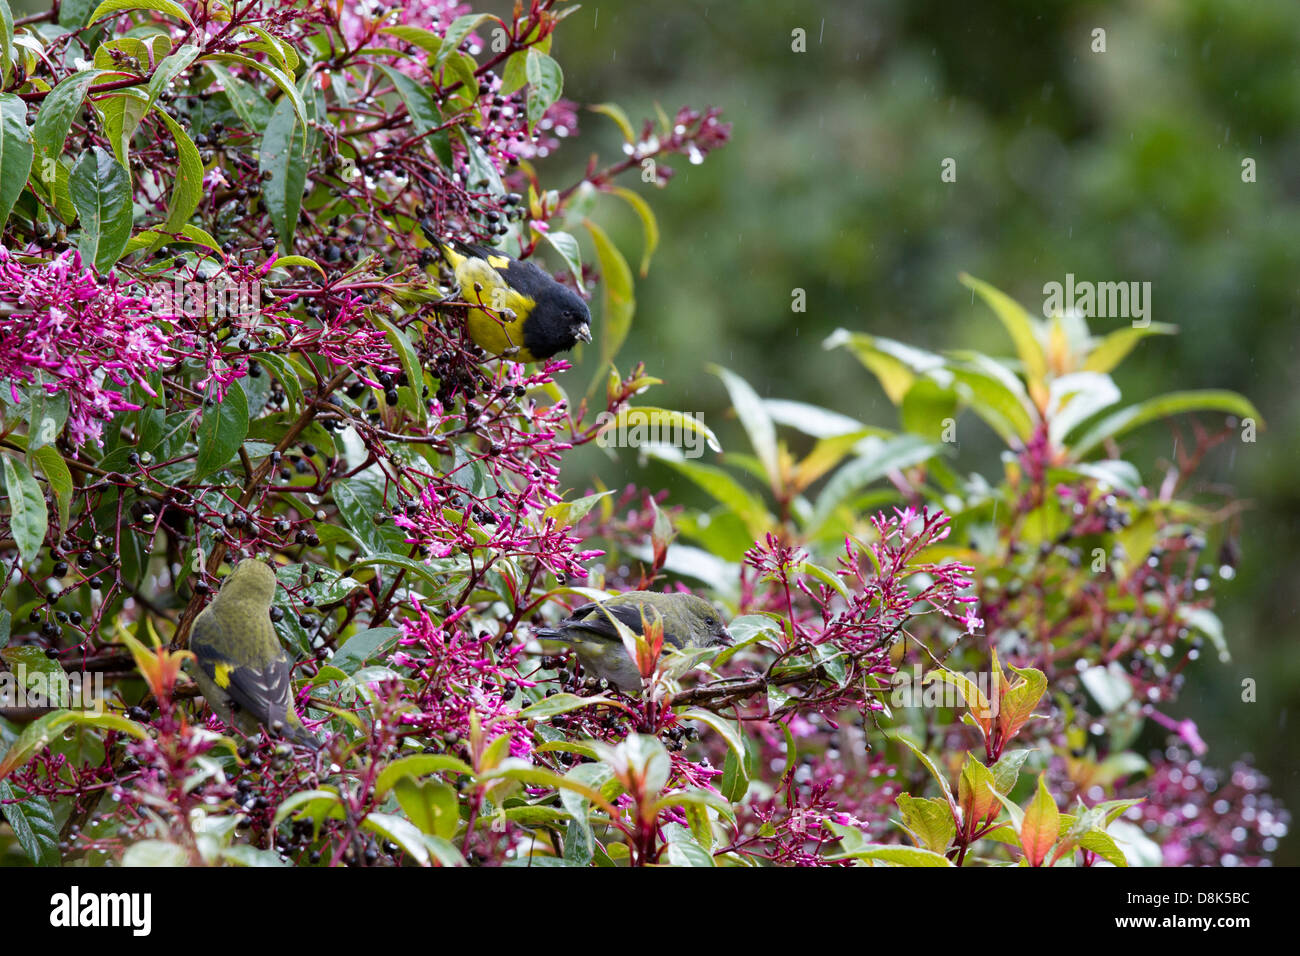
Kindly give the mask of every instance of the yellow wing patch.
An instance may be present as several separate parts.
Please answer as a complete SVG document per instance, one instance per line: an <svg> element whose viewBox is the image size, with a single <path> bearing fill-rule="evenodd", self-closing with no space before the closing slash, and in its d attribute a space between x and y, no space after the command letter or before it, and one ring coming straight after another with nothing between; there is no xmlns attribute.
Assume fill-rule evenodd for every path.
<svg viewBox="0 0 1300 956"><path fill-rule="evenodd" d="M225 663L218 663L214 669L214 680L219 687L225 689L230 686L230 676L234 669L233 665Z"/></svg>

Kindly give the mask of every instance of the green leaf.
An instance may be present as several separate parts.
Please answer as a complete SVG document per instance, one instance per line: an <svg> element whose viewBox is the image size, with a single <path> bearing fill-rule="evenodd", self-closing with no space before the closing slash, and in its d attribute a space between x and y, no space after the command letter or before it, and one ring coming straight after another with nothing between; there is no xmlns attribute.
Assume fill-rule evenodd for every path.
<svg viewBox="0 0 1300 956"><path fill-rule="evenodd" d="M58 435L62 432L69 414L70 406L68 392L62 389L52 393L46 391L38 377L24 403L28 428L28 440L27 449L29 454L56 441Z"/></svg>
<svg viewBox="0 0 1300 956"><path fill-rule="evenodd" d="M593 383L602 380L605 372L621 348L630 330L635 308L635 302L632 273L623 255L599 226L588 218L584 218L583 223L592 236L602 277L602 327L599 337L601 348L601 360Z"/></svg>
<svg viewBox="0 0 1300 956"><path fill-rule="evenodd" d="M556 527L561 528L571 527L587 515L598 502L613 493L611 489L568 501L564 501L548 506L543 513L543 518L550 518L555 521Z"/></svg>
<svg viewBox="0 0 1300 956"><path fill-rule="evenodd" d="M67 136L73 122L79 113L87 90L91 84L108 72L101 70L87 70L70 75L60 82L45 98L33 124L31 138L44 158L50 160L57 159L63 151Z"/></svg>
<svg viewBox="0 0 1300 956"><path fill-rule="evenodd" d="M166 92L174 79L182 73L191 65L201 52L200 47L190 42L178 48L175 52L164 58L156 67L150 79L148 90L147 108L151 108L156 101Z"/></svg>
<svg viewBox="0 0 1300 956"><path fill-rule="evenodd" d="M15 203L25 187L31 170L34 155L33 136L26 123L26 105L16 94L0 93L0 229L4 225Z"/></svg>
<svg viewBox="0 0 1300 956"><path fill-rule="evenodd" d="M277 258L270 263L268 268L279 268L293 265L302 266L306 266L314 269L323 277L327 277L325 271L321 265L314 260L308 257L299 255L285 255Z"/></svg>
<svg viewBox="0 0 1300 956"><path fill-rule="evenodd" d="M662 828L667 846L667 856L669 864L675 866L700 867L715 867L712 854L700 845L692 831L678 823L671 823Z"/></svg>
<svg viewBox="0 0 1300 956"><path fill-rule="evenodd" d="M1035 794L1025 811L1020 827L1021 845L1031 866L1040 866L1048 852L1058 839L1060 815L1055 800L1047 789L1044 774L1040 774Z"/></svg>
<svg viewBox="0 0 1300 956"><path fill-rule="evenodd" d="M746 756L746 750L745 743L739 725L709 711L697 708L692 708L678 713L679 719L698 721L705 724L717 732L723 739L732 752L742 759Z"/></svg>
<svg viewBox="0 0 1300 956"><path fill-rule="evenodd" d="M903 825L922 847L933 852L942 854L949 847L956 832L956 827L950 808L943 800L936 798L915 798L905 792L897 796L895 801L901 813Z"/></svg>
<svg viewBox="0 0 1300 956"><path fill-rule="evenodd" d="M1018 780L1021 767L1032 750L1028 749L1006 750L991 769L993 774L995 789L1002 794L1009 794L1016 784Z"/></svg>
<svg viewBox="0 0 1300 956"><path fill-rule="evenodd" d="M617 124L624 138L627 143L635 143L637 135L625 111L615 103L603 103L588 107L592 111L606 116Z"/></svg>
<svg viewBox="0 0 1300 956"><path fill-rule="evenodd" d="M1121 393L1109 375L1093 372L1078 372L1054 378L1049 387L1049 401L1045 415L1049 423L1049 437L1053 445L1060 445L1069 434L1081 423L1104 409L1120 401Z"/></svg>
<svg viewBox="0 0 1300 956"><path fill-rule="evenodd" d="M458 568L458 564L443 562L435 567L405 556L388 552L373 555L356 561L353 566L357 568L375 565L384 565L402 569L416 575L434 587L432 597L440 597L464 586L454 575L438 568ZM370 533L376 538L367 545L368 538L358 534L363 546L369 549L372 544L382 547L387 543L371 521ZM342 495L348 509L353 512L359 505L349 492L339 492L340 485L336 484L334 490L336 504ZM426 592L423 597L430 598L430 594ZM341 513L344 506L340 506Z"/></svg>
<svg viewBox="0 0 1300 956"><path fill-rule="evenodd" d="M248 56L230 53L213 53L205 56L205 62L210 59L230 63L237 63L251 69L259 71L269 76L290 101L300 124L306 127L307 123L306 105L292 78L279 68L266 61L260 61Z"/></svg>
<svg viewBox="0 0 1300 956"><path fill-rule="evenodd" d="M532 704L518 712L515 716L522 719L543 720L548 718L599 704L612 704L612 700L602 695L583 697L567 693L559 693Z"/></svg>
<svg viewBox="0 0 1300 956"><path fill-rule="evenodd" d="M942 385L927 375L916 379L906 393L900 406L900 419L904 430L913 434L920 435L933 441L942 441L950 422L955 422L958 400L956 392L949 386Z"/></svg>
<svg viewBox="0 0 1300 956"><path fill-rule="evenodd" d="M146 729L135 722L114 714L85 711L60 710L45 715L27 725L21 734L0 762L0 780L4 779L15 769L24 764L58 737L70 726L75 725L127 733L141 740L149 738Z"/></svg>
<svg viewBox="0 0 1300 956"><path fill-rule="evenodd" d="M770 486L774 489L780 488L781 480L775 426L761 399L749 384L738 375L718 365L709 365L708 370L721 378L728 392L733 407L768 478Z"/></svg>
<svg viewBox="0 0 1300 956"><path fill-rule="evenodd" d="M285 867L289 865L282 860L277 852L270 850L266 850L243 844L239 844L222 848L219 852L220 861L236 866L249 867Z"/></svg>
<svg viewBox="0 0 1300 956"><path fill-rule="evenodd" d="M530 128L535 126L546 111L560 98L563 87L563 73L557 61L533 47L528 50L525 63L525 72L530 88L527 100L527 117Z"/></svg>
<svg viewBox="0 0 1300 956"><path fill-rule="evenodd" d="M175 184L168 201L166 220L160 230L164 233L180 234L203 197L203 165L197 148L188 134L169 114L159 109L157 114L170 131L177 149L178 167ZM152 243L154 250L168 241L169 236L161 235Z"/></svg>
<svg viewBox="0 0 1300 956"><path fill-rule="evenodd" d="M1142 339L1154 335L1171 335L1177 333L1178 327L1170 324L1152 323L1144 327L1130 327L1122 328L1107 335L1101 341L1089 354L1083 365L1085 371L1108 373L1120 364Z"/></svg>
<svg viewBox="0 0 1300 956"><path fill-rule="evenodd" d="M739 803L748 791L750 783L750 775L748 771L745 754L739 755L729 748L726 753L723 774L719 789L724 798L734 804Z"/></svg>
<svg viewBox="0 0 1300 956"><path fill-rule="evenodd" d="M976 292L991 307L1010 335L1031 386L1042 386L1047 374L1047 362L1044 350L1038 339L1033 320L1020 304L988 283L962 272L960 279L962 283Z"/></svg>
<svg viewBox="0 0 1300 956"><path fill-rule="evenodd" d="M130 175L110 153L96 146L83 154L74 166L69 181L69 194L80 218L81 230L78 245L80 253L101 273L109 271L122 254L130 237L133 215Z"/></svg>
<svg viewBox="0 0 1300 956"><path fill-rule="evenodd" d="M701 437L714 452L721 453L722 449L713 431L703 423L700 417L673 410L650 406L632 406L621 408L617 414L602 425L597 434L598 438L609 433L615 438L626 435L646 434L651 438L657 435L684 436L688 433Z"/></svg>
<svg viewBox="0 0 1300 956"><path fill-rule="evenodd" d="M371 317L377 327L384 331L387 339L398 356L410 384L399 388L399 405L408 411L414 419L421 423L425 422L427 406L420 394L424 380L422 366L418 355L410 339L406 333L376 311Z"/></svg>
<svg viewBox="0 0 1300 956"><path fill-rule="evenodd" d="M397 627L376 627L361 631L349 638L330 660L330 665L338 668L348 674L354 673L356 669L394 643L400 632Z"/></svg>
<svg viewBox="0 0 1300 956"><path fill-rule="evenodd" d="M412 822L424 833L446 839L455 835L460 823L457 793L451 786L435 780L418 781L410 777L403 777L395 784L394 791L399 804Z"/></svg>
<svg viewBox="0 0 1300 956"><path fill-rule="evenodd" d="M467 182L472 189L485 189L495 196L503 195L505 190L496 167L464 125L458 124L456 128L467 151Z"/></svg>
<svg viewBox="0 0 1300 956"><path fill-rule="evenodd" d="M582 265L579 242L572 234L559 230L553 229L543 234L546 241L560 254L579 287L583 284Z"/></svg>
<svg viewBox="0 0 1300 956"><path fill-rule="evenodd" d="M778 424L797 429L805 434L818 439L829 439L859 433L865 430L872 434L883 436L888 434L885 430L869 428L854 418L809 403L780 399L764 399L764 405L772 419Z"/></svg>
<svg viewBox="0 0 1300 956"><path fill-rule="evenodd" d="M1107 439L1117 437L1150 422L1182 413L1205 411L1218 411L1244 418L1252 418L1262 429L1263 423L1262 416L1251 402L1237 393L1224 390L1197 390L1175 392L1147 400L1113 413L1094 425L1087 433L1074 444L1073 453L1076 458L1082 458Z"/></svg>
<svg viewBox="0 0 1300 956"><path fill-rule="evenodd" d="M1100 829L1092 829L1081 836L1078 841L1079 846L1100 856L1108 862L1117 867L1125 867L1129 865L1126 857L1110 834Z"/></svg>
<svg viewBox="0 0 1300 956"><path fill-rule="evenodd" d="M395 564L422 575L433 575L431 570L410 559L400 562L395 560L398 551L407 549L404 532L389 520L378 526L375 522L376 515L385 511L384 494L375 477L367 473L354 476L345 482L335 482L331 490L335 503L348 526L354 531L370 553L385 557L383 563Z"/></svg>
<svg viewBox="0 0 1300 956"><path fill-rule="evenodd" d="M571 789L560 789L559 794L561 803L570 818L565 837L564 859L577 865L589 865L594 855L594 838L590 823L590 800L582 791ZM565 776L566 781L591 791L599 791L613 777L609 767L599 762L575 765Z"/></svg>
<svg viewBox="0 0 1300 956"><path fill-rule="evenodd" d="M443 37L432 31L421 27L405 25L397 25L382 28L379 32L397 37L430 53L438 53L443 44Z"/></svg>
<svg viewBox="0 0 1300 956"><path fill-rule="evenodd" d="M823 348L830 349L845 346L876 376L892 404L899 405L912 385L916 375L941 372L945 367L944 359L938 355L892 339L839 329L824 340Z"/></svg>
<svg viewBox="0 0 1300 956"><path fill-rule="evenodd" d="M442 124L442 120L432 98L424 87L405 74L387 65L379 64L378 68L393 85L399 97L405 106L415 131L420 134L427 134L435 130Z"/></svg>
<svg viewBox="0 0 1300 956"><path fill-rule="evenodd" d="M280 803L273 819L273 828L292 815L297 819L310 819L318 822L328 819L342 819L344 815L341 798L337 790L331 787L301 791L291 794Z"/></svg>
<svg viewBox="0 0 1300 956"><path fill-rule="evenodd" d="M841 850L824 858L828 860L853 859L871 860L898 866L921 867L949 867L954 865L941 854L917 847L871 843L867 842L862 830L826 820L821 823L841 841Z"/></svg>
<svg viewBox="0 0 1300 956"><path fill-rule="evenodd" d="M40 553L48 528L48 517L44 496L36 480L24 462L9 455L3 455L3 470L5 486L9 500L11 532L24 562L29 563Z"/></svg>
<svg viewBox="0 0 1300 956"><path fill-rule="evenodd" d="M265 178L262 191L263 200L284 250L290 253L300 212L307 171L307 133L294 104L288 97L282 97L276 105L262 137L259 166Z"/></svg>
<svg viewBox="0 0 1300 956"><path fill-rule="evenodd" d="M459 758L448 754L417 754L398 759L389 764L379 773L375 783L376 799L382 798L401 780L409 778L416 779L438 772L456 772L472 776L472 768Z"/></svg>
<svg viewBox="0 0 1300 956"><path fill-rule="evenodd" d="M213 472L228 465L248 434L249 421L246 395L238 383L234 383L227 390L223 399L204 410L198 431L198 450L193 481L197 483Z"/></svg>
<svg viewBox="0 0 1300 956"><path fill-rule="evenodd" d="M60 865L60 857L58 849L59 833L49 801L45 796L17 792L8 781L0 780L0 816L8 822L16 837L19 845L32 863L37 866L56 867Z"/></svg>
<svg viewBox="0 0 1300 956"><path fill-rule="evenodd" d="M94 105L100 114L103 123L105 136L111 145L114 155L120 165L129 172L130 152L131 141L148 111L148 97L137 90L128 88L95 101Z"/></svg>
<svg viewBox="0 0 1300 956"><path fill-rule="evenodd" d="M961 395L972 411L990 426L1004 442L1013 447L1020 447L1030 438L1035 427L1035 418L1029 407L1027 396L1019 380L999 367L989 369L996 364L988 360L984 368L971 368L953 365L950 369Z"/></svg>
<svg viewBox="0 0 1300 956"><path fill-rule="evenodd" d="M457 50L463 40L485 20L491 19L490 15L482 13L469 13L457 17L448 26L436 54L435 58L430 64L431 69L435 68L453 52Z"/></svg>
<svg viewBox="0 0 1300 956"><path fill-rule="evenodd" d="M422 831L409 821L398 816L386 813L370 812L362 822L362 827L381 836L396 844L420 866L429 866L431 861L429 849L422 835Z"/></svg>
<svg viewBox="0 0 1300 956"><path fill-rule="evenodd" d="M88 22L93 23L107 14L139 10L146 10L158 12L177 18L192 26L193 22L185 9L171 0L104 0L90 16Z"/></svg>
<svg viewBox="0 0 1300 956"><path fill-rule="evenodd" d="M648 274L652 257L659 243L660 235L657 220L649 203L637 193L625 187L617 186L609 188L610 193L621 198L631 206L641 222L644 241L644 247L639 269L640 276L644 278Z"/></svg>
<svg viewBox="0 0 1300 956"><path fill-rule="evenodd" d="M274 109L273 104L253 85L233 75L219 64L206 60L204 64L211 71L221 85L231 106L249 132L260 133L264 131Z"/></svg>
<svg viewBox="0 0 1300 956"><path fill-rule="evenodd" d="M150 839L140 841L127 847L122 856L120 865L124 867L172 868L189 866L190 861L189 854L185 849L177 844L163 840Z"/></svg>
<svg viewBox="0 0 1300 956"><path fill-rule="evenodd" d="M933 762L930 757L905 737L899 736L895 738L905 745L921 762L940 786L954 820L958 817L958 806L947 780L940 772Z"/></svg>
<svg viewBox="0 0 1300 956"><path fill-rule="evenodd" d="M0 0L0 88L8 84L12 62L12 44L14 33L13 15L7 0ZM2 219L0 225L3 225Z"/></svg>

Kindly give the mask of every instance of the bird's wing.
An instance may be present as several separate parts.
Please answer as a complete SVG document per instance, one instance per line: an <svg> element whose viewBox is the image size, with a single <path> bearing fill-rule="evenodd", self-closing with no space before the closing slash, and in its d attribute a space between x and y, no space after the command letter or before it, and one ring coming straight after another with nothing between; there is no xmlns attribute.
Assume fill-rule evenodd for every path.
<svg viewBox="0 0 1300 956"><path fill-rule="evenodd" d="M219 649L214 639L216 624L200 615L193 627L190 643L198 664L212 681L229 694L232 701L262 724L286 720L292 697L291 671L288 656L281 651L277 656L256 665L239 664Z"/></svg>
<svg viewBox="0 0 1300 956"><path fill-rule="evenodd" d="M561 627L580 630L616 642L621 642L618 632L607 616L606 612L636 633L642 633L642 617L641 608L631 605L604 605L590 602L575 609L568 620L562 622ZM664 640L678 648L685 646L685 639L673 632L669 623L664 621ZM654 608L647 608L645 615L646 621L654 621Z"/></svg>

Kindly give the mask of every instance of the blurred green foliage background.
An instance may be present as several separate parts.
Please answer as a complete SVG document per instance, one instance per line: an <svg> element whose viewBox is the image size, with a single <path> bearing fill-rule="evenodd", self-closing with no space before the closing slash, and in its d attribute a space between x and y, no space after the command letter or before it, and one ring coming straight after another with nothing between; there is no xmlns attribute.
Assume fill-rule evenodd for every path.
<svg viewBox="0 0 1300 956"><path fill-rule="evenodd" d="M1041 315L1044 282L1066 280L1152 282L1152 320L1178 324L1179 336L1149 340L1116 374L1127 403L1173 389L1230 387L1253 399L1268 423L1256 444L1229 441L1212 452L1202 471L1207 492L1232 488L1250 504L1240 523L1241 561L1234 579L1217 581L1218 605L1234 655L1228 666L1205 656L1170 714L1197 719L1210 749L1205 762L1226 768L1240 753L1252 753L1290 809L1300 808L1300 772L1289 720L1300 699L1300 656L1297 652L1298 541L1296 355L1300 284L1300 6L1290 0L1198 0L1057 4L880 0L858 4L729 1L650 4L588 2L557 31L555 53L566 71L566 95L584 104L615 100L637 121L659 103L671 115L681 104L722 106L735 139L699 167L681 163L666 190L638 184L659 214L664 238L648 278L637 282L638 314L619 366L642 360L668 383L647 397L655 404L701 413L727 446L746 451L739 426L726 420L725 390L703 367L714 360L744 375L762 395L811 401L892 428L897 415L874 381L846 351L823 352L822 339L840 325L935 349L970 348L1012 354L997 319L956 280L962 270L988 280ZM672 490L672 502L698 501L684 481L660 466L638 467L630 450L612 459L591 448L565 465L572 484L585 487L593 470L610 484L629 479ZM570 183L591 150L613 158L622 142L612 122L584 113L581 138L543 166L543 182ZM1155 483L1173 452L1173 432L1155 424L1126 441L1127 454ZM996 441L971 415L962 419L958 468L997 476ZM612 198L605 212L630 260L642 248L638 222ZM1276 857L1279 863L1300 863L1294 833ZM940 182L945 157L957 160L957 182ZM790 311L795 288L807 290L807 313ZM1257 702L1242 702L1242 680L1257 681ZM807 31L807 53L791 51L795 28ZM1095 319L1094 333L1111 332L1126 320ZM1255 160L1257 182L1242 182L1242 160ZM1092 52L1095 28L1105 29L1106 52Z"/></svg>

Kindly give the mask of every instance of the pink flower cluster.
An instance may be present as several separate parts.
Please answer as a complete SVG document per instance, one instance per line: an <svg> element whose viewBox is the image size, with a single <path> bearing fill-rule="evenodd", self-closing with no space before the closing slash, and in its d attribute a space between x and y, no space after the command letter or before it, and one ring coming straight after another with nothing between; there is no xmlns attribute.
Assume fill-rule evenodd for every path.
<svg viewBox="0 0 1300 956"><path fill-rule="evenodd" d="M103 426L117 411L139 408L120 390L137 383L149 392L146 374L174 361L173 343L156 323L147 300L124 292L115 276L102 277L83 265L78 251L68 251L47 262L28 264L0 245L0 381L8 382L12 399L19 401L18 386L36 384L49 394L66 393L70 406L68 421L69 438L75 446L89 440L101 445Z"/></svg>
<svg viewBox="0 0 1300 956"><path fill-rule="evenodd" d="M469 736L472 714L477 714L490 740L509 733L511 756L527 757L531 751L531 736L514 717L516 710L508 703L518 679L516 661L524 646L493 647L493 637L486 633L472 636L460 622L466 608L437 623L417 604L415 617L401 620L403 634L391 659L392 666L412 671L417 685L415 697L419 710L405 713L403 723L419 728L425 736L438 737L452 747Z"/></svg>

